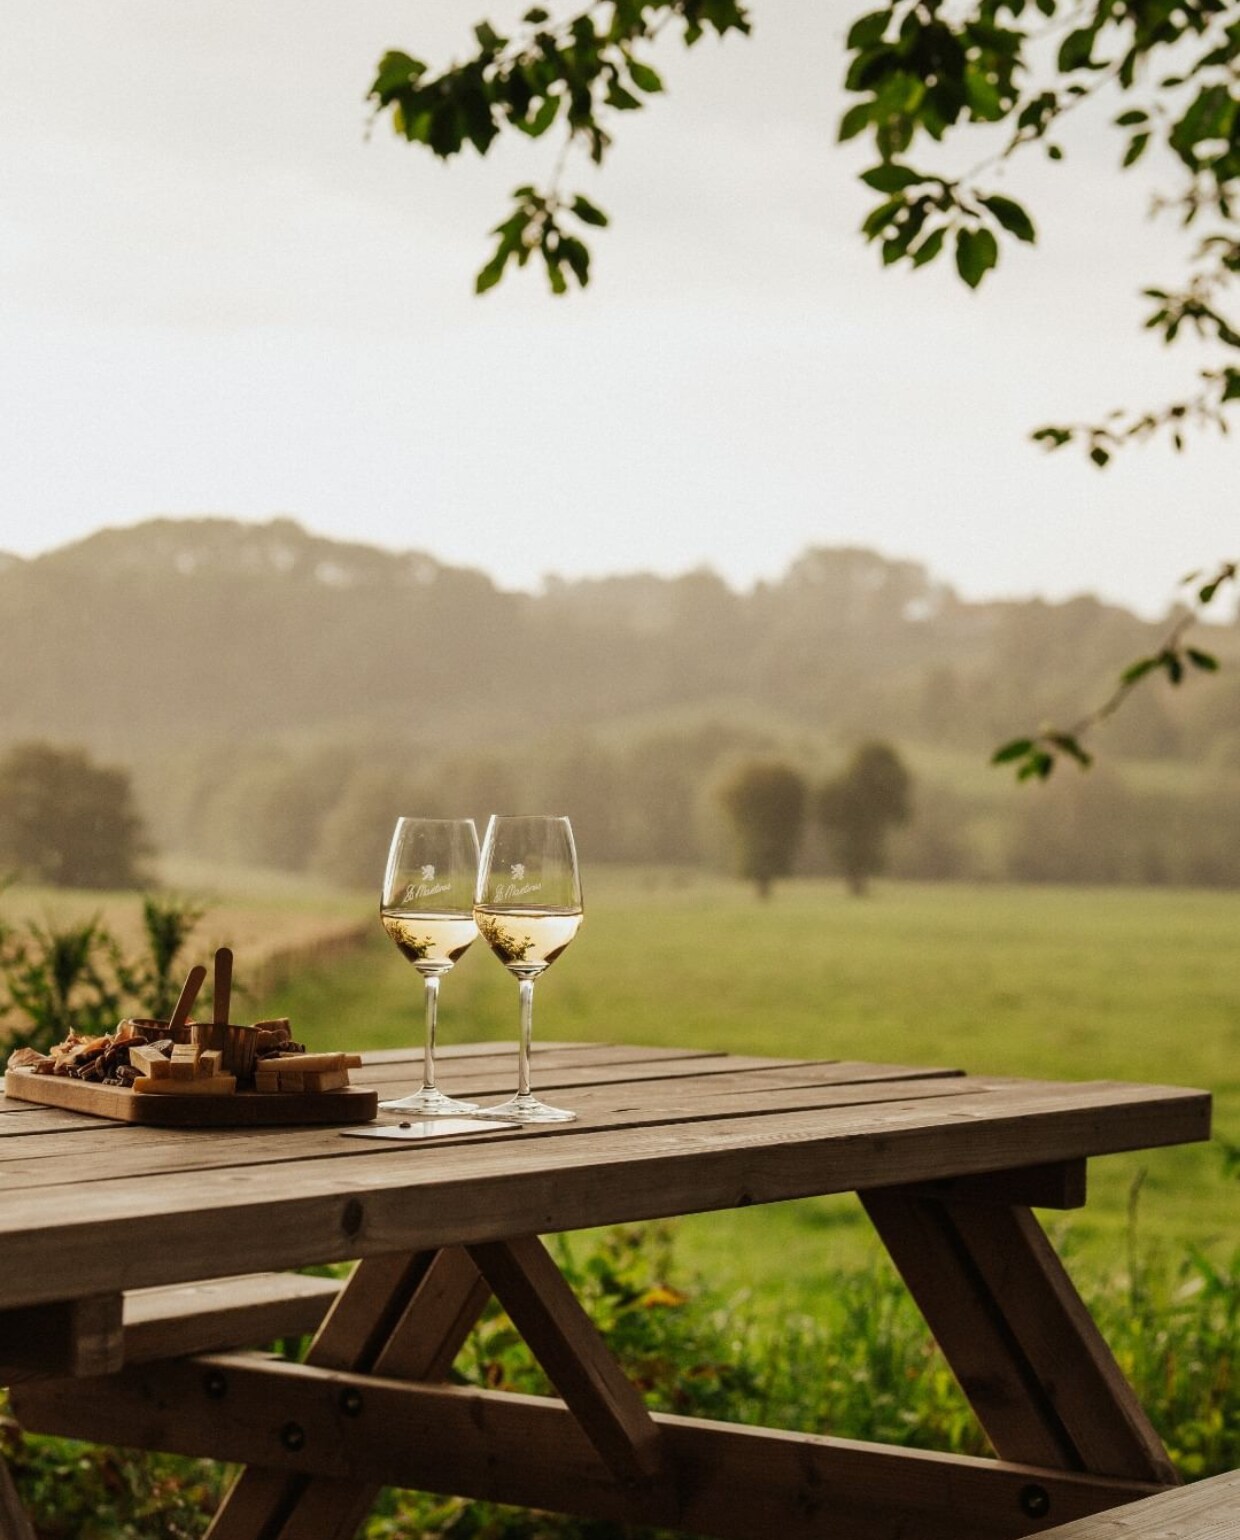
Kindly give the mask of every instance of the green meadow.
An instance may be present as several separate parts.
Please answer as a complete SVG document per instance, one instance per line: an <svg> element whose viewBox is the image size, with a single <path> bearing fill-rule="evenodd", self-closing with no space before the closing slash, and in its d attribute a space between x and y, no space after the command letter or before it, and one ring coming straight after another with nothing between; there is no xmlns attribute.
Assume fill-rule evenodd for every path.
<svg viewBox="0 0 1240 1540"><path fill-rule="evenodd" d="M1240 1143L1240 895L1212 892L890 884L857 901L829 882L785 882L765 905L737 882L693 873L602 871L589 873L585 925L573 946L537 986L534 1038L719 1048L740 1053L865 1059L1051 1078L1113 1078L1206 1087L1216 1094L1216 1134ZM1229 1255L1240 1232L1240 1184L1227 1175L1216 1144L1111 1156L1091 1164L1089 1205L1074 1214L1045 1216L1075 1266L1099 1273L1124 1264L1132 1219L1144 1253ZM688 1219L679 1225L680 1258L722 1292L752 1291L757 1301L810 1307L819 1269L868 1259L875 1246L854 1199L843 1197ZM311 1044L389 1047L421 1039L420 982L375 924L374 940L344 958L303 970L262 1003L262 1011L289 1015ZM516 987L490 954L476 945L444 984L440 1016L442 1041L511 1038L516 1026Z"/></svg>

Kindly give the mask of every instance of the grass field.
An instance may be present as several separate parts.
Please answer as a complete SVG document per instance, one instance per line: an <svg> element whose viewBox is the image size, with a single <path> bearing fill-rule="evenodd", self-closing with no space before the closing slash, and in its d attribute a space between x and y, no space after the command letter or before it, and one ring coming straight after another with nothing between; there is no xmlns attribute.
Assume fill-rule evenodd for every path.
<svg viewBox="0 0 1240 1540"><path fill-rule="evenodd" d="M1216 1095L1216 1129L1240 1142L1240 894L885 884L868 901L854 901L826 882L785 884L765 906L737 884L705 876L603 871L590 874L586 924L574 946L538 986L534 1030L537 1037L709 1047L781 1055L862 1058L1046 1077L1128 1079L1207 1087ZM1088 1208L1049 1221L1084 1267L1099 1271L1124 1262L1130 1191L1142 1172L1138 1228L1144 1244L1228 1254L1240 1235L1240 1184L1224 1175L1218 1148L1199 1146L1095 1161ZM830 1199L686 1221L680 1229L683 1256L724 1289L751 1288L786 1305L811 1303L817 1264L854 1261L873 1250L869 1232L852 1199ZM304 972L262 1003L264 1011L288 1013L309 1042L378 1047L418 1040L421 984L375 926L371 945L339 962ZM510 1038L516 1027L516 988L498 963L478 945L443 985L442 1040Z"/></svg>

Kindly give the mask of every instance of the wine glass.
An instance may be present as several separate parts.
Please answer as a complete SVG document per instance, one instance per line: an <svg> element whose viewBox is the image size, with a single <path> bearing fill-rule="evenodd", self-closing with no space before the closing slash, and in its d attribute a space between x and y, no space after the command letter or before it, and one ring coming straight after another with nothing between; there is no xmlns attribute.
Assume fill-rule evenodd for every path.
<svg viewBox="0 0 1240 1540"><path fill-rule="evenodd" d="M449 1116L475 1112L477 1105L447 1097L436 1086L434 1056L440 983L479 934L472 913L473 892L478 872L478 839L473 819L451 820L404 817L397 820L389 851L381 896L380 917L387 934L424 979L426 1019L423 1083L415 1094L378 1103L382 1109L416 1113L421 1117Z"/></svg>
<svg viewBox="0 0 1240 1540"><path fill-rule="evenodd" d="M534 981L559 957L577 933L583 918L581 886L570 820L559 816L491 816L484 839L473 912L479 931L497 957L519 981L520 1004L519 1079L515 1097L479 1115L532 1123L574 1121L576 1113L547 1105L533 1095L529 1086Z"/></svg>

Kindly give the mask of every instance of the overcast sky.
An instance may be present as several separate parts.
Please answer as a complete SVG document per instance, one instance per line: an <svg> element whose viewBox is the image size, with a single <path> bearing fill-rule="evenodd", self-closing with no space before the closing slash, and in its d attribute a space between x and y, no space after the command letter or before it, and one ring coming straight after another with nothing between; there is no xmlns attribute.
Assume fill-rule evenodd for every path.
<svg viewBox="0 0 1240 1540"><path fill-rule="evenodd" d="M533 269L478 300L471 285L513 184L545 175L557 146L525 141L445 166L369 122L363 97L379 55L393 45L441 63L464 50L473 20L509 20L518 7L453 0L262 0L7 0L0 72L0 548L32 555L93 530L158 514L294 515L311 529L482 567L507 587L534 587L542 575L713 567L739 586L779 574L806 545L854 543L922 561L970 597L1094 592L1160 612L1184 570L1235 555L1236 452L1203 437L1180 459L1161 446L1135 449L1101 475L1071 449L1049 458L1027 440L1036 425L1168 400L1190 382L1196 355L1143 336L1141 285L1177 277L1183 241L1145 214L1158 172L1118 175L1119 138L1082 121L1059 169L1031 159L998 184L1032 204L1040 245L1012 251L975 295L944 270L884 271L856 230L873 197L854 180L871 155L833 142L842 104L842 35L861 6L753 0L754 37L657 51L670 94L622 122L604 173L572 163L565 180L610 210L615 228L597 234L591 289L557 301Z"/></svg>

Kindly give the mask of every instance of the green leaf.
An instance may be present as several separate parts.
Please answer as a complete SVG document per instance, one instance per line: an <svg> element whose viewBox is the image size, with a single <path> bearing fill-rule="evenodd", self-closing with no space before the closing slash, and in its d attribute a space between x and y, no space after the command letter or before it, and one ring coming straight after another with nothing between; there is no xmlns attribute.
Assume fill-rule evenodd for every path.
<svg viewBox="0 0 1240 1540"><path fill-rule="evenodd" d="M1114 119L1115 125L1121 127L1130 127L1148 122L1148 113L1140 109L1132 109L1121 114Z"/></svg>
<svg viewBox="0 0 1240 1540"><path fill-rule="evenodd" d="M570 208L573 214L585 224L597 227L605 227L609 224L608 216L582 195L576 195Z"/></svg>
<svg viewBox="0 0 1240 1540"><path fill-rule="evenodd" d="M1069 33L1061 45L1057 57L1057 67L1062 74L1078 69L1090 69L1096 67L1091 58L1092 49L1095 41L1095 32L1089 28L1080 28Z"/></svg>
<svg viewBox="0 0 1240 1540"><path fill-rule="evenodd" d="M548 12L540 7L535 7L526 12L522 18L525 23L532 26L538 26L547 22L550 18Z"/></svg>
<svg viewBox="0 0 1240 1540"><path fill-rule="evenodd" d="M1179 685L1183 679L1184 673L1183 663L1177 653L1168 649L1159 655L1158 664L1165 669L1172 684Z"/></svg>
<svg viewBox="0 0 1240 1540"><path fill-rule="evenodd" d="M570 268L582 289L588 285L590 255L588 249L582 241L570 236L564 236L560 242L559 253Z"/></svg>
<svg viewBox="0 0 1240 1540"><path fill-rule="evenodd" d="M1094 445L1089 452L1089 457L1092 462L1100 468L1104 468L1109 462L1111 455L1109 451L1100 445Z"/></svg>
<svg viewBox="0 0 1240 1540"><path fill-rule="evenodd" d="M1127 168L1134 164L1142 156L1150 141L1151 135L1148 131L1133 136L1128 145L1122 160L1122 167Z"/></svg>
<svg viewBox="0 0 1240 1540"><path fill-rule="evenodd" d="M497 33L489 22L483 21L474 27L474 34L481 49L487 53L493 53L499 51L504 45L506 40Z"/></svg>
<svg viewBox="0 0 1240 1540"><path fill-rule="evenodd" d="M878 236L890 222L896 212L906 205L901 197L893 197L878 205L864 220L861 228L864 235L871 240Z"/></svg>
<svg viewBox="0 0 1240 1540"><path fill-rule="evenodd" d="M1137 660L1121 673L1121 684L1133 684L1160 666L1160 659L1156 655Z"/></svg>
<svg viewBox="0 0 1240 1540"><path fill-rule="evenodd" d="M838 138L840 142L845 142L857 136L868 126L872 118L873 106L867 101L854 106L847 111L841 121Z"/></svg>
<svg viewBox="0 0 1240 1540"><path fill-rule="evenodd" d="M635 97L614 78L609 81L606 91L605 98L607 104L618 110L627 111L639 109L642 104L639 98Z"/></svg>
<svg viewBox="0 0 1240 1540"><path fill-rule="evenodd" d="M868 14L855 21L847 34L846 47L850 52L867 48L881 41L892 16L891 10L880 10Z"/></svg>
<svg viewBox="0 0 1240 1540"><path fill-rule="evenodd" d="M1093 757L1084 749L1075 735L1064 733L1049 734L1047 740L1063 752L1067 754L1085 769L1093 764Z"/></svg>
<svg viewBox="0 0 1240 1540"><path fill-rule="evenodd" d="M503 249L478 272L475 281L475 292L479 295L485 293L499 283L502 277L508 256L507 249Z"/></svg>
<svg viewBox="0 0 1240 1540"><path fill-rule="evenodd" d="M394 91L417 80L426 70L427 66L422 62L401 51L389 51L383 55L370 94L385 102Z"/></svg>
<svg viewBox="0 0 1240 1540"><path fill-rule="evenodd" d="M992 232L984 228L973 230L962 228L957 232L956 247L956 264L960 276L970 288L976 289L984 277L986 272L996 264L998 257L998 247Z"/></svg>
<svg viewBox="0 0 1240 1540"><path fill-rule="evenodd" d="M1033 223L1025 209L1017 202L1001 195L989 195L978 199L991 212L1002 227L1022 241L1033 243L1036 239L1036 232Z"/></svg>
<svg viewBox="0 0 1240 1540"><path fill-rule="evenodd" d="M516 126L531 138L538 138L549 129L558 113L561 98L549 95L544 97L532 118L516 120Z"/></svg>
<svg viewBox="0 0 1240 1540"><path fill-rule="evenodd" d="M1034 431L1031 436L1034 441L1043 443L1048 449L1060 449L1070 442L1073 436L1071 430L1053 426L1047 426Z"/></svg>
<svg viewBox="0 0 1240 1540"><path fill-rule="evenodd" d="M659 93L664 90L662 79L655 70L648 65L636 60L630 60L628 66L630 76L634 84L641 90L649 94Z"/></svg>
<svg viewBox="0 0 1240 1540"><path fill-rule="evenodd" d="M894 193L923 181L923 176L908 167L889 162L870 169L862 174L861 181L876 191L886 193Z"/></svg>
<svg viewBox="0 0 1240 1540"><path fill-rule="evenodd" d="M1011 741L997 749L992 755L990 763L994 765L1004 764L1023 757L1029 753L1034 747L1034 741L1028 738L1019 738Z"/></svg>
<svg viewBox="0 0 1240 1540"><path fill-rule="evenodd" d="M1188 658L1198 669L1211 672L1217 671L1220 666L1217 656L1189 646L1185 651Z"/></svg>
<svg viewBox="0 0 1240 1540"><path fill-rule="evenodd" d="M911 254L912 267L918 268L928 263L937 257L943 247L947 231L947 226L940 226L929 235Z"/></svg>

